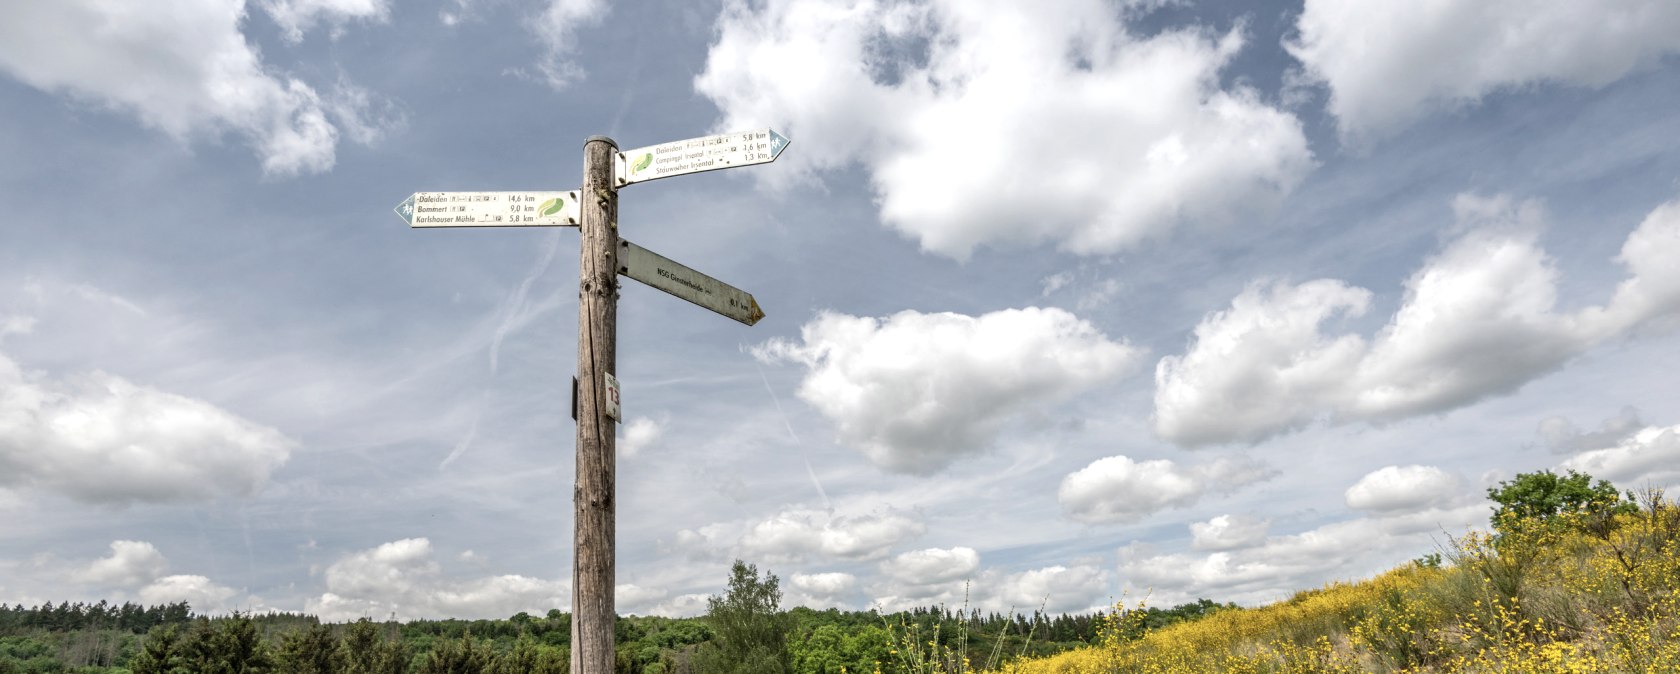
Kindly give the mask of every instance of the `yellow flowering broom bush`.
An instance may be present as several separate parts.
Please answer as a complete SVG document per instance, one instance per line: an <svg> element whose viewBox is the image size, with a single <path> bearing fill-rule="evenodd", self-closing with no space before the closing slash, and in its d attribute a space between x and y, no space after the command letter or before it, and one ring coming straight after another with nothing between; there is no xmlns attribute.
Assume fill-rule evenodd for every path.
<svg viewBox="0 0 1680 674"><path fill-rule="evenodd" d="M1506 512L1495 520L1497 534L1474 532L1448 541L1444 567L1411 563L1358 583L1332 583L1266 607L1222 610L1198 620L1149 631L1140 628L1141 605L1128 607L1123 602L1104 618L1098 641L1089 647L1048 657L1007 662L998 671L1010 674L1184 674L1214 672L1239 674L1444 673L1487 674L1680 674L1680 509L1653 489L1643 496L1638 511L1581 512L1528 520Z"/></svg>

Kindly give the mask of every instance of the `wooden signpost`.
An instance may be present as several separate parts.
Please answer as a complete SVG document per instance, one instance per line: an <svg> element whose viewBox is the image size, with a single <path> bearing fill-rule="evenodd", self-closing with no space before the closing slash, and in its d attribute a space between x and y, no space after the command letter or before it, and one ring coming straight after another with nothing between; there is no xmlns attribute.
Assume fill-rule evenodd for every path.
<svg viewBox="0 0 1680 674"><path fill-rule="evenodd" d="M585 142L583 185L576 191L520 192L421 192L408 197L394 209L411 227L578 226L581 236L577 375L574 381L574 412L577 423L573 562L571 674L612 674L615 664L615 423L622 420L616 365L617 276L623 275L750 326L765 316L752 295L622 239L618 235L618 189L636 182L774 161L790 141L771 129L682 140L620 152L612 139L594 135Z"/></svg>

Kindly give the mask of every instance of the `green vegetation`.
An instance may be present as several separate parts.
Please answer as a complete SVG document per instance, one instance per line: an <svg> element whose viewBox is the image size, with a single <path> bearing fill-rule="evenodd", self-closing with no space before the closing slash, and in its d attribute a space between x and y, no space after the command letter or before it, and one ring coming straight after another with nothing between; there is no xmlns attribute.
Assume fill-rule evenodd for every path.
<svg viewBox="0 0 1680 674"><path fill-rule="evenodd" d="M189 606L183 603L146 607L130 603L114 606L104 601L90 605L78 603L45 604L33 608L0 605L0 674L19 672L57 672L89 669L96 671L123 665L137 652L148 631L164 625L183 626L193 620Z"/></svg>
<svg viewBox="0 0 1680 674"><path fill-rule="evenodd" d="M739 560L732 566L725 593L709 598L707 615L697 618L621 617L616 624L618 674L964 674L981 671L1039 674L1366 672L1636 673L1680 671L1680 508L1656 490L1624 498L1609 483L1578 473L1524 473L1488 491L1496 504L1491 533L1473 532L1394 570L1362 582L1332 584L1269 606L1247 609L1206 599L1168 609L1127 605L1096 615L992 614L940 606L889 614L782 607L778 577ZM0 607L0 674L558 674L569 669L571 615L554 609L539 617L522 612L504 620L430 620L323 624L313 616L293 614L194 616L185 603L148 607L102 603Z"/></svg>
<svg viewBox="0 0 1680 674"><path fill-rule="evenodd" d="M1017 660L998 669L1013 674L1353 673L1357 672L1563 674L1569 673L1632 674L1680 672L1680 508L1655 489L1632 501L1622 499L1607 484L1576 473L1562 477L1538 473L1521 475L1489 492L1502 506L1492 519L1494 533L1475 532L1449 540L1444 550L1362 582L1331 584L1261 608L1215 610L1198 619L1152 629L1143 625L1148 610L1126 609L1105 616L1094 645L1045 658Z"/></svg>
<svg viewBox="0 0 1680 674"><path fill-rule="evenodd" d="M554 609L539 617L523 612L503 620L424 620L380 623L365 619L349 624L323 624L313 616L293 614L194 616L185 603L154 607L98 605L0 606L0 674L327 674L557 674L569 670L571 615ZM634 616L618 618L616 670L622 674L693 674L703 672L765 672L815 674L912 672L902 656L927 638L904 642L907 634L935 635L936 646L983 661L997 647L1007 654L1047 655L1090 643L1099 624L1096 616L1007 616L929 607L893 614L800 608L782 611L778 578L740 561L733 566L726 593L710 598L707 616L681 619ZM1152 610L1168 623L1201 610L1190 604L1180 610Z"/></svg>
<svg viewBox="0 0 1680 674"><path fill-rule="evenodd" d="M791 629L790 616L779 609L781 594L777 577L769 573L761 581L756 567L737 560L733 564L726 595L709 597L706 622L713 632L713 638L701 646L696 661L697 670L705 672L732 672L740 674L787 674L790 668L787 640Z"/></svg>
<svg viewBox="0 0 1680 674"><path fill-rule="evenodd" d="M1500 505L1493 517L1493 524L1497 531L1503 521L1511 518L1534 521L1552 521L1566 515L1579 516L1596 514L1600 517L1634 512L1638 509L1631 494L1624 500L1612 484L1602 479L1594 483L1591 476L1570 469L1564 477L1549 471L1519 474L1512 479L1487 490L1488 498Z"/></svg>

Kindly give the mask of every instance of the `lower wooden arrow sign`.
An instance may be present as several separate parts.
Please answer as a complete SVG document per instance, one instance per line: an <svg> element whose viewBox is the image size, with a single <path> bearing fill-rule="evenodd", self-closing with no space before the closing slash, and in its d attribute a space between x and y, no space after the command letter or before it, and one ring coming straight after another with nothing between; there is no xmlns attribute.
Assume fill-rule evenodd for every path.
<svg viewBox="0 0 1680 674"><path fill-rule="evenodd" d="M764 314L752 295L634 244L620 239L619 273L749 326L763 318Z"/></svg>

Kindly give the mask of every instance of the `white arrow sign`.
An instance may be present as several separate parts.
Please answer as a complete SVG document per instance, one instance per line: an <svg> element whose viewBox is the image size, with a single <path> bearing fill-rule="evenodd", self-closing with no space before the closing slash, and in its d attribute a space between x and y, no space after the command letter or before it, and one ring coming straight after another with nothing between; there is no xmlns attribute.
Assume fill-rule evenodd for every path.
<svg viewBox="0 0 1680 674"><path fill-rule="evenodd" d="M621 239L619 257L620 273L633 279L750 326L759 321L765 315L752 295L634 244Z"/></svg>
<svg viewBox="0 0 1680 674"><path fill-rule="evenodd" d="M412 227L573 226L577 226L580 215L578 200L579 192L534 191L530 192L423 192L413 194L393 210Z"/></svg>
<svg viewBox="0 0 1680 674"><path fill-rule="evenodd" d="M649 180L727 168L773 162L790 141L770 128L756 131L731 133L677 141L617 153L615 165L616 182L620 186Z"/></svg>

